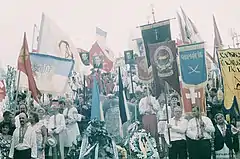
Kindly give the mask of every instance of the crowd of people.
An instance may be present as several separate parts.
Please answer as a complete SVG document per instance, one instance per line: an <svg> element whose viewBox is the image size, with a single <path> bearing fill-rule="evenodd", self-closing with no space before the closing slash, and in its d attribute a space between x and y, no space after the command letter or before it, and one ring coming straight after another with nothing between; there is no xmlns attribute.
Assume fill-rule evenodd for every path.
<svg viewBox="0 0 240 159"><path fill-rule="evenodd" d="M187 159L188 157L192 159L209 159L214 156L218 159L222 159L232 157L238 152L239 146L238 134L240 130L236 127L236 123L229 122L223 113L220 99L217 98L217 88L206 89L208 109L207 116L201 113L200 105L192 108L192 115L184 114L183 107L181 103L180 96L174 91L169 91L167 96L163 91L157 100L149 85L146 85L137 80L135 74L133 74L134 81L132 82L126 78L125 86L128 102L137 105L137 117L134 119L140 121L142 127L155 138L157 145L158 152L160 157L167 156L171 159ZM83 87L77 88L74 100L67 97L54 99L51 95L47 95L48 103L44 102L39 105L27 105L25 101L19 101L17 107L17 112L5 110L3 114L3 119L0 124L0 159L6 159L10 158L19 159L26 159L30 158L43 159L58 159L73 158L73 150L75 153L75 158L78 158L76 149L80 149L81 139L88 125L91 115L91 85L87 94L83 94ZM110 94L117 99L118 85L116 77L107 74L101 77L103 82L100 88L104 97ZM133 82L134 91L131 86Z"/></svg>

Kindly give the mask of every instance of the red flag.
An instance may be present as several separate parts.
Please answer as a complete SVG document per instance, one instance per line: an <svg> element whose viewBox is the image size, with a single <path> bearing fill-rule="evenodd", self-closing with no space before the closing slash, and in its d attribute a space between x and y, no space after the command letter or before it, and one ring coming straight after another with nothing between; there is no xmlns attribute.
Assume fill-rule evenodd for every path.
<svg viewBox="0 0 240 159"><path fill-rule="evenodd" d="M6 92L6 88L3 80L0 80L0 101L1 103L4 98L5 100Z"/></svg>
<svg viewBox="0 0 240 159"><path fill-rule="evenodd" d="M182 84L182 83L180 84L181 88L182 98L183 102L184 110L185 113L189 113L192 112L192 107L199 106L200 106L201 110L201 112L206 113L206 109L205 96L205 92L204 87L200 88L194 88L193 92L191 93L189 88L185 88Z"/></svg>
<svg viewBox="0 0 240 159"><path fill-rule="evenodd" d="M18 59L18 70L22 72L27 75L28 79L29 90L31 91L32 95L36 101L37 102L39 102L38 96L41 95L41 94L36 85L36 83L33 74L31 65L30 56L29 52L28 45L26 37L26 33L24 33L23 45L22 46Z"/></svg>

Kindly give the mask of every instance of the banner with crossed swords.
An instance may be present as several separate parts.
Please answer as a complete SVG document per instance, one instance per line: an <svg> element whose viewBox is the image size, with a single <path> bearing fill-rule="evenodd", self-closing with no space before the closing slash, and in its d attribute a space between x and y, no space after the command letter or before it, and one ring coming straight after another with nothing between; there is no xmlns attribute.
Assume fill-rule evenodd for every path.
<svg viewBox="0 0 240 159"><path fill-rule="evenodd" d="M202 43L198 43L187 45L183 45L178 47L179 54L180 68L181 75L183 83L188 86L196 86L204 84L207 80L207 69L206 64L205 53L204 42L200 42Z"/></svg>

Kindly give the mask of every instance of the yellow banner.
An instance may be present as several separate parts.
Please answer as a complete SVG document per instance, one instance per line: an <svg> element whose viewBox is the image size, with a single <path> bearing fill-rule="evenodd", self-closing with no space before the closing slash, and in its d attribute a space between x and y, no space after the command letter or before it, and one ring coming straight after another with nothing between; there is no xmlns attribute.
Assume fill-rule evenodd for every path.
<svg viewBox="0 0 240 159"><path fill-rule="evenodd" d="M232 105L234 96L236 96L238 101L240 101L240 49L228 49L226 50L222 50L218 51L218 55L222 74L224 87L224 105L226 109L230 109Z"/></svg>

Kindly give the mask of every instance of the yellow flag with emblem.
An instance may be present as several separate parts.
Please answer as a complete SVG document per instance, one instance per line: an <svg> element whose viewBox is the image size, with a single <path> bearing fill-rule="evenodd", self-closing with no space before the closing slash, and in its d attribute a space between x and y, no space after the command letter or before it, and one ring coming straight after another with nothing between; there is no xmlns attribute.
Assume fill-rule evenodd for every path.
<svg viewBox="0 0 240 159"><path fill-rule="evenodd" d="M224 90L224 105L226 109L230 109L232 107L234 96L236 96L238 102L239 100L240 102L240 49L233 49L229 48L231 49L222 50L218 51L218 56L221 69L222 76L223 80Z"/></svg>

